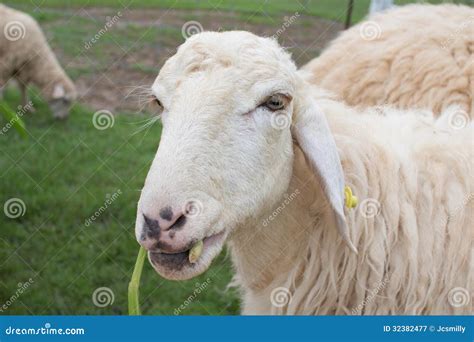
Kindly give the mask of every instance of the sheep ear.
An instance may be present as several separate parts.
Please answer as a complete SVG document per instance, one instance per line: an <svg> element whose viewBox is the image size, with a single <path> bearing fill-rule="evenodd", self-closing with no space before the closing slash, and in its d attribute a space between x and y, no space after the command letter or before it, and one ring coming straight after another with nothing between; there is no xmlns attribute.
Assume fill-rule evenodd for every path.
<svg viewBox="0 0 474 342"><path fill-rule="evenodd" d="M65 90L62 84L55 84L53 91L52 98L55 99L63 98L65 95Z"/></svg>
<svg viewBox="0 0 474 342"><path fill-rule="evenodd" d="M335 215L335 222L338 230L346 244L353 252L358 253L350 239L347 225L344 214L344 177L340 160L334 138L330 130L325 116L312 99L301 106L295 106L294 121L292 128L294 137L298 143L319 179L326 197Z"/></svg>

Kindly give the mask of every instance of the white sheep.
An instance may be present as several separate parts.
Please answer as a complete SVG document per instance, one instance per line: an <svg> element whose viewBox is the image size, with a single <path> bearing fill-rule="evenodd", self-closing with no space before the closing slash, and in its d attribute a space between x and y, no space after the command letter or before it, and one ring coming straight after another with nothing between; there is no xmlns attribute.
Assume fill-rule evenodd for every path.
<svg viewBox="0 0 474 342"><path fill-rule="evenodd" d="M474 113L474 8L461 5L446 4L440 5L414 4L395 8L373 16L344 32L325 49L320 56L314 59L302 68L310 74L309 81L330 91L350 105L370 106L391 104L404 109L413 108L430 109L437 116L453 104L457 104L472 120Z"/></svg>
<svg viewBox="0 0 474 342"><path fill-rule="evenodd" d="M308 84L299 73L289 55L272 39L258 37L248 32L206 32L190 37L164 65L152 87L154 100L161 110L163 129L160 145L147 177L139 200L135 232L138 242L148 250L149 260L157 272L168 279L188 279L206 271L227 240L236 274L233 282L242 290L243 314L435 314L468 313L473 309L468 295L472 291L473 175L472 124L444 116L437 121L415 111L400 112L387 108L381 113L374 110L356 115L355 111ZM344 208L344 186L348 185L360 200L355 209ZM204 242L204 248L190 258L189 249ZM459 115L455 107L447 116ZM210 270L210 277L221 270Z"/></svg>
<svg viewBox="0 0 474 342"><path fill-rule="evenodd" d="M0 4L0 84L2 91L10 79L14 79L18 82L22 96L22 103L24 107L28 104L27 93L27 87L30 83L37 86L47 101L55 117L62 118L67 116L71 103L75 100L77 95L75 86L63 70L49 46L41 29L37 22L29 15Z"/></svg>

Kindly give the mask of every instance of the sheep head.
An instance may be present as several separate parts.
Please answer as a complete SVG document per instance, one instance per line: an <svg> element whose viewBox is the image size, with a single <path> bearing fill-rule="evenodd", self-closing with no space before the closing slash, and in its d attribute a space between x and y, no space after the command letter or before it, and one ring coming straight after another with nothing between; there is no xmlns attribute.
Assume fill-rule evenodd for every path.
<svg viewBox="0 0 474 342"><path fill-rule="evenodd" d="M287 189L292 175L293 153L293 136L302 140L305 151L312 148L305 130L294 133L291 128L295 107L301 108L299 116L304 124L313 125L319 122L310 119L311 106L290 56L272 39L259 37L247 32L206 32L190 37L164 65L152 87L154 99L160 109L163 128L160 145L145 182L138 205L136 224L136 238L149 252L149 260L157 272L169 279L188 279L204 272L221 250L225 241L234 230L259 217L278 203ZM343 187L342 174L335 146L326 124L326 131L319 130L319 151L307 155L317 169L320 162L327 169L317 173L325 177L334 177L335 181L323 179L322 185L335 191L327 196L336 209L336 221L340 219ZM192 246L200 245L198 259ZM196 261L189 258L191 248ZM324 116L316 117L324 122ZM328 138L330 147L326 148Z"/></svg>
<svg viewBox="0 0 474 342"><path fill-rule="evenodd" d="M77 97L77 93L76 88L73 82L64 74L62 80L52 84L52 88L47 96L48 98L48 104L52 112L54 117L58 119L64 119L68 117L70 109L73 103Z"/></svg>

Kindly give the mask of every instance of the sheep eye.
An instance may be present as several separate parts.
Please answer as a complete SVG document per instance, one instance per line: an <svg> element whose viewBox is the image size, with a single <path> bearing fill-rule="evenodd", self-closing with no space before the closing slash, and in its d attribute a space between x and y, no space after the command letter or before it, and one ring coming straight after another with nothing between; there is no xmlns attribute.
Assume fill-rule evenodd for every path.
<svg viewBox="0 0 474 342"><path fill-rule="evenodd" d="M284 95L280 94L274 94L267 99L263 105L267 108L272 111L275 111L283 109L287 103L287 99Z"/></svg>

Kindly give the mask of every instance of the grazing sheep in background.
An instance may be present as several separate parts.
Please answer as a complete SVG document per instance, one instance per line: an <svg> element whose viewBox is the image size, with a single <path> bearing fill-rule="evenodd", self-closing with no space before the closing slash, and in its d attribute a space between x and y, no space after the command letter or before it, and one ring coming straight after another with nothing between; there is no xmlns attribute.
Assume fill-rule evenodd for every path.
<svg viewBox="0 0 474 342"><path fill-rule="evenodd" d="M22 95L22 101L24 106L28 103L27 94L27 86L31 83L37 86L47 101L55 117L62 118L67 116L72 102L76 97L76 89L73 83L61 67L49 46L37 22L29 15L0 4L0 60L0 84L2 89L10 79L17 79Z"/></svg>
<svg viewBox="0 0 474 342"><path fill-rule="evenodd" d="M438 116L447 108L454 104L460 105L467 115L474 118L474 9L466 6L445 4L437 6L429 5L409 5L393 9L376 15L344 32L325 49L321 55L302 68L309 72L309 81L330 91L350 105L371 106L389 104L402 108L419 108L431 110Z"/></svg>
<svg viewBox="0 0 474 342"><path fill-rule="evenodd" d="M472 124L451 128L445 115L438 120L412 111L404 113L388 109L382 114L375 111L360 114L308 84L297 71L289 55L272 39L258 37L248 32L207 32L190 37L166 63L152 86L154 100L161 109L163 129L160 145L139 199L135 232L138 242L148 250L149 260L157 272L169 279L189 279L205 271L228 241L236 274L234 283L243 291L243 314L443 314L472 312L471 303L452 302L453 291L472 289L473 270L471 261L473 172ZM344 209L344 185L350 186L361 203L354 209ZM201 242L205 246L190 258L189 251Z"/></svg>

